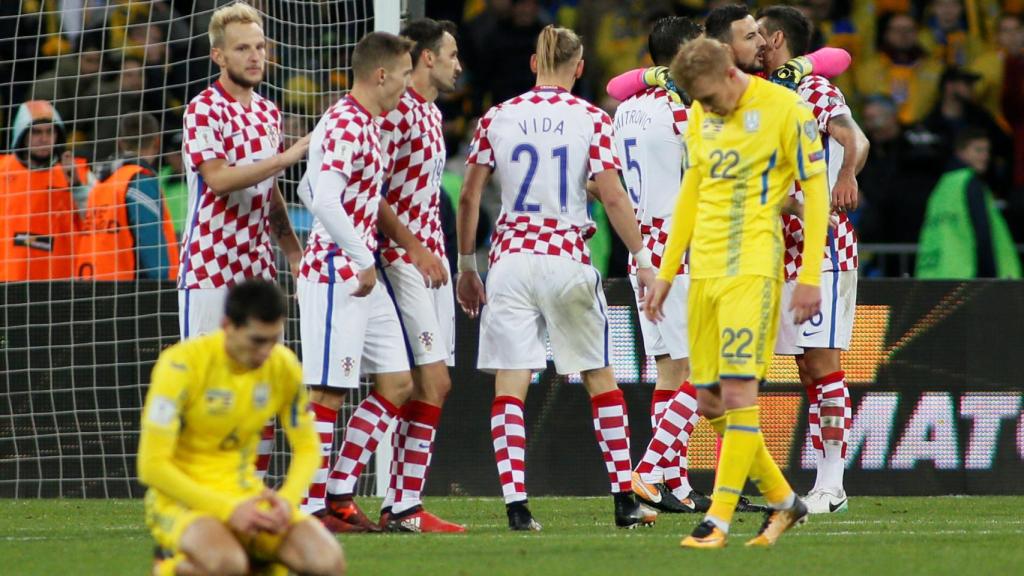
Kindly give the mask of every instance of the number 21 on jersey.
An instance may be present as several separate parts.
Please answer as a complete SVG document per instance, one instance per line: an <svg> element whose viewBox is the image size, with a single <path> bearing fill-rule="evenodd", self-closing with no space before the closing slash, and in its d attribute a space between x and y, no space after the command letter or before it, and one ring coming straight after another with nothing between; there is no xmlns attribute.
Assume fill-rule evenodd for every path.
<svg viewBox="0 0 1024 576"><path fill-rule="evenodd" d="M514 148L512 152L511 161L515 163L526 162L527 166L526 174L520 186L513 208L516 212L536 213L541 212L542 208L540 204L530 202L528 198L533 181L537 171L538 164L542 159L537 147L530 143L521 143ZM544 161L558 161L559 189L559 212L568 213L568 174L568 147L563 145L553 148L549 156L545 155Z"/></svg>

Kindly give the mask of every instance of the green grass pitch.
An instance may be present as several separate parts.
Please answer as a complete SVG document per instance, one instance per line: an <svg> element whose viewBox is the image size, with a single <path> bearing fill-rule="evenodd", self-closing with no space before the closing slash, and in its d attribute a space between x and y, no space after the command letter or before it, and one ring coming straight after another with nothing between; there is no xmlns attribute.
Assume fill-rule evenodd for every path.
<svg viewBox="0 0 1024 576"><path fill-rule="evenodd" d="M418 575L547 576L683 574L696 576L759 575L855 576L1024 573L1024 497L966 497L898 498L864 497L851 499L851 512L824 517L818 516L788 534L771 550L747 550L741 544L759 528L761 515L737 514L730 545L726 550L693 551L678 549L679 538L690 531L699 517L692 515L661 515L656 528L622 531L611 526L611 498L536 498L530 502L535 516L544 526L543 533L509 533L500 498L430 498L428 508L449 519L466 523L470 531L464 535L354 535L342 538L352 575ZM60 574L79 575L148 575L153 545L143 525L141 500L0 500L0 574L23 576ZM375 510L379 500L363 499L364 509Z"/></svg>

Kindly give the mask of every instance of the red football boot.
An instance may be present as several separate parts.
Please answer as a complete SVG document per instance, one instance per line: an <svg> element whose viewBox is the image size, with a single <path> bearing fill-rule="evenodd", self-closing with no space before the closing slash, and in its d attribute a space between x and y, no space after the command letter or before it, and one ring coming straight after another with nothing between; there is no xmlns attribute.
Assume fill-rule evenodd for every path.
<svg viewBox="0 0 1024 576"><path fill-rule="evenodd" d="M377 524L372 522L363 512L358 506L351 495L336 497L328 496L326 511L328 516L332 517L354 527L354 529L343 530L347 532L368 532L377 533L382 532L382 528ZM323 523L330 529L326 521Z"/></svg>
<svg viewBox="0 0 1024 576"><path fill-rule="evenodd" d="M446 521L425 510L420 505L399 515L390 514L384 529L391 532L432 533L462 533L467 530L464 526Z"/></svg>

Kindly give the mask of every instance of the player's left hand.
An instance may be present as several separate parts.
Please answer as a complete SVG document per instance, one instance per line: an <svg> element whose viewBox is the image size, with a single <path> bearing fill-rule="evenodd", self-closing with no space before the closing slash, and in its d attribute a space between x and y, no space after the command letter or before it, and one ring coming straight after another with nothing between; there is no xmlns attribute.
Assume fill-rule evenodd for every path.
<svg viewBox="0 0 1024 576"><path fill-rule="evenodd" d="M482 281L478 273L474 271L465 271L458 274L457 287L457 299L461 307L470 318L476 318L479 314L481 306L486 304L486 292Z"/></svg>
<svg viewBox="0 0 1024 576"><path fill-rule="evenodd" d="M642 298L642 311L649 320L657 323L664 319L662 308L665 300L671 288L670 283L660 279L655 279L652 285L647 288ZM639 282L640 272L638 269L638 284Z"/></svg>
<svg viewBox="0 0 1024 576"><path fill-rule="evenodd" d="M793 312L794 323L799 325L809 319L820 311L821 299L821 291L820 286L798 283L793 293L790 305L790 308Z"/></svg>
<svg viewBox="0 0 1024 576"><path fill-rule="evenodd" d="M425 285L429 288L435 289L447 284L449 280L448 272L442 260L434 254L425 248L420 249L409 253L411 261L423 277Z"/></svg>
<svg viewBox="0 0 1024 576"><path fill-rule="evenodd" d="M858 184L855 176L841 173L837 176L837 180L831 191L832 199L832 210L837 212L848 211L852 211L857 209L859 202L858 192L859 192Z"/></svg>

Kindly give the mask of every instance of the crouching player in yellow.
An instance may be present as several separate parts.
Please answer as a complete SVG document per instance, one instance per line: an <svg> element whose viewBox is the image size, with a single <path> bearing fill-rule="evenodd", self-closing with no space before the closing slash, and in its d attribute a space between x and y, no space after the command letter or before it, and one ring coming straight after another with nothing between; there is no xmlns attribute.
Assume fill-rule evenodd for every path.
<svg viewBox="0 0 1024 576"><path fill-rule="evenodd" d="M815 262L825 243L828 211L824 156L815 118L796 93L738 70L728 47L715 40L699 38L684 45L672 63L672 76L694 100L689 119L685 171L659 278L644 304L646 315L656 322L661 316L661 307L685 250L690 249L689 335L692 367L691 381L698 389L698 406L724 440L711 507L704 520L680 545L695 548L724 547L734 510L749 474L771 506L759 532L747 545L771 546L786 529L803 520L807 513L767 450L759 426L758 387L769 369L777 328L782 276L783 240L779 223L780 210L795 179L805 194L806 262ZM820 305L820 266L803 266L791 304L797 323L816 313Z"/></svg>
<svg viewBox="0 0 1024 576"><path fill-rule="evenodd" d="M176 344L161 353L154 370L142 417L137 471L141 482L149 487L145 499L146 522L159 547L170 556L154 566L154 575L217 576L296 572L301 574L335 576L345 573L345 562L340 545L318 521L300 513L296 507L320 462L320 445L307 406L308 402L299 362L292 352L281 344L287 310L283 294L274 284L252 279L236 286L227 295L222 330ZM263 424L275 415L281 423L293 451L285 482L277 491L266 488L255 474L255 453Z"/></svg>

